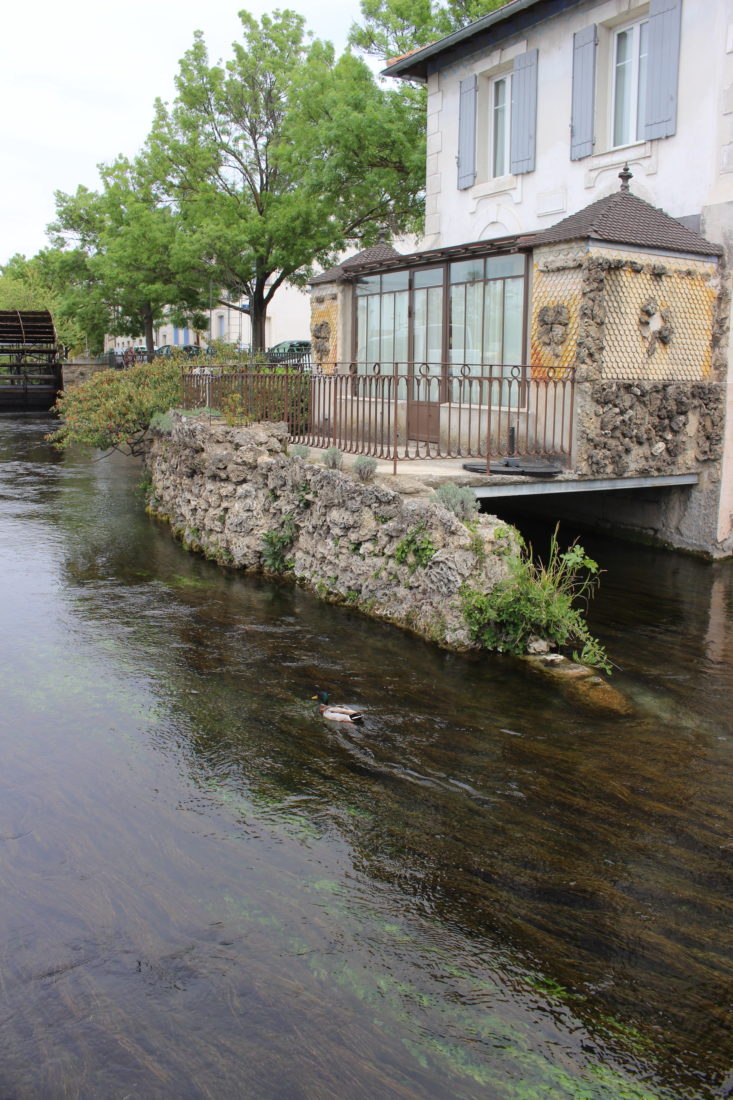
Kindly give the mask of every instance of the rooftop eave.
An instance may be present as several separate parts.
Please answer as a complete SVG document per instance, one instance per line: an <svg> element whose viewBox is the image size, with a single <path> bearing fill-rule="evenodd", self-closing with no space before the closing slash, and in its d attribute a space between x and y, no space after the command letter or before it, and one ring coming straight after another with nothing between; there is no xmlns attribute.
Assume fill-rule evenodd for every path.
<svg viewBox="0 0 733 1100"><path fill-rule="evenodd" d="M525 250L552 249L561 246L574 244L587 251L592 248L607 248L638 252L687 260L717 263L724 253L723 247L708 241L711 251L688 251L640 243L632 241L614 240L590 235L574 236L543 242L539 233L526 235L517 239L517 249Z"/></svg>
<svg viewBox="0 0 733 1100"><path fill-rule="evenodd" d="M515 235L478 241L465 244L432 249L399 255L390 259L351 265L341 280L347 282L362 276L396 268L406 268L433 264L470 257L476 254L495 254L500 255L528 251L528 247L520 243L520 239Z"/></svg>
<svg viewBox="0 0 733 1100"><path fill-rule="evenodd" d="M578 5L582 0L512 0L504 6L446 37L397 59L390 63L381 75L425 83L433 72L484 48L493 46L515 34L524 32L533 26Z"/></svg>

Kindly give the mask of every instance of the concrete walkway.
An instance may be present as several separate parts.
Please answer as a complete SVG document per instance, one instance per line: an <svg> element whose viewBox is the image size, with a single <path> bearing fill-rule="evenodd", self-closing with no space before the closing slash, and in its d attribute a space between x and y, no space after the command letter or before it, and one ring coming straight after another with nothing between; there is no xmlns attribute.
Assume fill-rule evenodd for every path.
<svg viewBox="0 0 733 1100"><path fill-rule="evenodd" d="M478 491L476 495L482 495L481 489L533 482L537 483L546 479L510 473L488 475L464 469L464 461L472 464L483 463L480 459L447 458L425 459L397 459L395 474L393 460L378 460L375 475L381 481L406 495L418 495L423 492L433 491L440 485L450 480L461 486L468 486ZM309 447L309 460L322 462L325 449ZM349 470L359 456L343 453L343 468ZM546 480L554 480L575 476L567 472Z"/></svg>
<svg viewBox="0 0 733 1100"><path fill-rule="evenodd" d="M511 472L486 474L464 470L464 462L481 463L479 459L398 459L396 476L392 460L378 460L375 475L380 481L404 495L429 495L444 482L453 481L458 485L471 487L478 498L529 496L585 492L602 492L697 485L699 474L662 475L610 478L583 478L570 469L546 476L529 476ZM309 459L321 462L325 449L309 448ZM348 470L357 459L357 455L343 454L343 468ZM541 466L541 460L527 460L531 466Z"/></svg>

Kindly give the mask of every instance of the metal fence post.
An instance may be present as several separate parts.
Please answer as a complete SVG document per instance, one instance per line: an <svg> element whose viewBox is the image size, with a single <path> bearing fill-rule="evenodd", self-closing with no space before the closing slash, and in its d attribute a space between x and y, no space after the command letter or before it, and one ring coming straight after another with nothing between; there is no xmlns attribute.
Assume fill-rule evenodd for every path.
<svg viewBox="0 0 733 1100"><path fill-rule="evenodd" d="M397 475L397 459L398 437L397 423L398 407L398 366L395 362L393 365L392 382L394 393L393 418L393 476Z"/></svg>

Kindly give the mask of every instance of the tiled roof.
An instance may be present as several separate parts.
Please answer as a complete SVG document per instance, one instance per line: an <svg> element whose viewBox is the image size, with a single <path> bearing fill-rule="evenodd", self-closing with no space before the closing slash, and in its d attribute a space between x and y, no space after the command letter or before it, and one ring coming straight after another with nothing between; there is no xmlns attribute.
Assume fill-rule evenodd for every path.
<svg viewBox="0 0 733 1100"><path fill-rule="evenodd" d="M586 239L594 239L611 243L631 245L699 255L720 255L723 251L721 246L708 241L700 235L688 229L678 221L627 190L623 189L600 199L544 231L532 235L527 241L535 248L547 244Z"/></svg>
<svg viewBox="0 0 733 1100"><path fill-rule="evenodd" d="M399 257L400 253L391 246L380 243L344 260L333 268L321 273L310 280L310 285L324 283L341 282L347 275L350 268L359 267L363 264L381 262Z"/></svg>

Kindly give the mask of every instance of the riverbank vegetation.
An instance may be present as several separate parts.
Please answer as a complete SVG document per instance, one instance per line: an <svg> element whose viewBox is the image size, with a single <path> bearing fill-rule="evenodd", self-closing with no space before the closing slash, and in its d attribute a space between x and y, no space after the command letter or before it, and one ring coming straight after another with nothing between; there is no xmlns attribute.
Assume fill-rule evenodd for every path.
<svg viewBox="0 0 733 1100"><path fill-rule="evenodd" d="M143 363L122 371L107 370L96 373L82 384L59 395L55 409L62 420L61 426L47 438L62 451L75 443L104 451L116 450L133 455L145 453L146 436L153 418L181 405L182 399L182 381L181 360L176 357L156 359L151 363Z"/></svg>
<svg viewBox="0 0 733 1100"><path fill-rule="evenodd" d="M591 634L584 616L589 600L598 584L600 569L577 541L564 551L560 550L557 527L552 535L546 562L534 557L531 547L522 543L509 560L510 574L487 594L465 588L462 597L463 610L473 638L486 649L520 655L530 652L533 641L539 639L561 649L570 649L574 660L610 673L611 666L603 646Z"/></svg>

